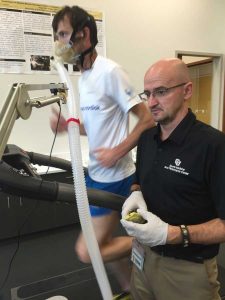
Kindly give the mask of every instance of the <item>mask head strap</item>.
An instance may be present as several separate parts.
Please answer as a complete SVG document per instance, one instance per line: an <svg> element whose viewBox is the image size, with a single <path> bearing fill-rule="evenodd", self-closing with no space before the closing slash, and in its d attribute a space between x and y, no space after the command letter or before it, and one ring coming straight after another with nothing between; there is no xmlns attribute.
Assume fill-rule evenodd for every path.
<svg viewBox="0 0 225 300"><path fill-rule="evenodd" d="M82 22L81 23L77 28L78 29L74 30L71 36L70 40L73 42L75 42L76 38L76 34L84 29L85 25L90 21L90 16L89 16Z"/></svg>
<svg viewBox="0 0 225 300"><path fill-rule="evenodd" d="M93 45L87 49L79 54L75 56L75 62L78 63L83 67L84 59L87 54L92 52L94 48ZM83 30L87 23L91 21L91 19L89 15L88 15L86 19L82 22L81 23L78 27L76 31L73 31L73 32L70 39L73 43L76 39L76 34L81 31Z"/></svg>
<svg viewBox="0 0 225 300"><path fill-rule="evenodd" d="M84 59L87 54L92 52L94 48L92 46L90 47L81 53L75 56L75 62L80 64L83 69L83 67Z"/></svg>

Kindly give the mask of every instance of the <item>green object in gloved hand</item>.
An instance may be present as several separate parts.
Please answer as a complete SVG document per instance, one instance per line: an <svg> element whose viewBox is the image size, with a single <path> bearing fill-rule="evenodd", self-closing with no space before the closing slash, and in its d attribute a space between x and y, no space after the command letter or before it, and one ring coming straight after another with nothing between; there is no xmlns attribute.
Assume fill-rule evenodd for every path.
<svg viewBox="0 0 225 300"><path fill-rule="evenodd" d="M120 294L115 296L114 296L112 300L132 300L129 292L124 292Z"/></svg>
<svg viewBox="0 0 225 300"><path fill-rule="evenodd" d="M135 223L144 224L147 222L140 214L135 211L130 212L128 215L126 215L124 219L127 221L130 221Z"/></svg>

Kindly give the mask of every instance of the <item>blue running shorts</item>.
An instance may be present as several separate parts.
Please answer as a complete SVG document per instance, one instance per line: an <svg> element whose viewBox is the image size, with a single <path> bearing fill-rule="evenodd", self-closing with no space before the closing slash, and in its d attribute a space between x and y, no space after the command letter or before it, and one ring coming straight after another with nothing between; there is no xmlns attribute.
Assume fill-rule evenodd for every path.
<svg viewBox="0 0 225 300"><path fill-rule="evenodd" d="M130 192L130 188L133 182L134 177L134 173L132 175L120 181L108 183L104 183L95 181L91 179L89 175L86 175L86 184L87 188L92 188L110 192L126 197L129 196ZM111 209L107 208L90 205L90 210L91 216L103 216L111 213L112 211Z"/></svg>

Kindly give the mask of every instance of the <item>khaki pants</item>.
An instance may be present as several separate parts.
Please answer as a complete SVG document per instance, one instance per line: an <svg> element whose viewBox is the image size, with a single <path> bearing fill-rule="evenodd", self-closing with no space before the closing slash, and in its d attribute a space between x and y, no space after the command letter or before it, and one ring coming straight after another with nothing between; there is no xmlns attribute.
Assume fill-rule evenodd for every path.
<svg viewBox="0 0 225 300"><path fill-rule="evenodd" d="M131 291L132 299L137 300L217 300L221 299L218 293L220 285L217 279L218 272L216 258L205 260L202 264L158 255L148 247L144 247L145 251L145 259L143 271L138 270L134 265L133 269L131 283Z"/></svg>

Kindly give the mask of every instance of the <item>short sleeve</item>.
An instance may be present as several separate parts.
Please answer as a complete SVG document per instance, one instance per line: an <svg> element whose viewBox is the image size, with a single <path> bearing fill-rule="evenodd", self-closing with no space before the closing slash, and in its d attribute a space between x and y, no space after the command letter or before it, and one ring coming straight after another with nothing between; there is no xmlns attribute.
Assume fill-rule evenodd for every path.
<svg viewBox="0 0 225 300"><path fill-rule="evenodd" d="M136 94L134 87L133 87L127 74L120 66L116 66L110 71L107 82L107 94L117 102L125 113L126 113L134 106L142 102L139 100L139 98Z"/></svg>

